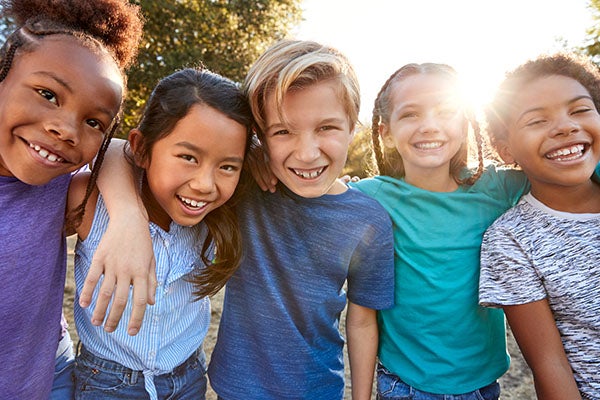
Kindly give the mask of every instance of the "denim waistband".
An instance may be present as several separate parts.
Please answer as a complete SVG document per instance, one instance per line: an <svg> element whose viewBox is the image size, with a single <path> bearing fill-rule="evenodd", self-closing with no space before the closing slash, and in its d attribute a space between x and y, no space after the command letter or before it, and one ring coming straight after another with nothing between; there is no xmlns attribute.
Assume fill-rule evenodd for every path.
<svg viewBox="0 0 600 400"><path fill-rule="evenodd" d="M77 356L98 368L108 372L120 373L133 375L142 374L143 371L130 369L117 362L105 359L94 354L85 348L85 346L79 341L77 348ZM178 366L174 368L172 372L167 373L157 376L172 375L183 375L188 368L194 365L201 356L203 356L203 348L199 347L191 356Z"/></svg>

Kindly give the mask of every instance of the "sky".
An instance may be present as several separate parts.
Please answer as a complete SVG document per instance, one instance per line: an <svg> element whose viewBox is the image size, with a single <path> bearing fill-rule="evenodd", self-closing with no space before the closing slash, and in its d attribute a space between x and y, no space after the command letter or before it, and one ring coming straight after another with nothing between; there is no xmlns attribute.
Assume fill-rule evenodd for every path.
<svg viewBox="0 0 600 400"><path fill-rule="evenodd" d="M587 0L354 0L302 0L303 20L292 34L296 38L316 41L333 46L343 52L354 66L360 82L362 98L360 121L368 123L375 95L388 77L402 65L413 62L436 62L449 64L460 73L474 101L484 102L490 98L494 88L501 80L505 72L540 54L561 50L563 41L572 47L584 45L586 36L586 30L593 26L592 14Z"/></svg>

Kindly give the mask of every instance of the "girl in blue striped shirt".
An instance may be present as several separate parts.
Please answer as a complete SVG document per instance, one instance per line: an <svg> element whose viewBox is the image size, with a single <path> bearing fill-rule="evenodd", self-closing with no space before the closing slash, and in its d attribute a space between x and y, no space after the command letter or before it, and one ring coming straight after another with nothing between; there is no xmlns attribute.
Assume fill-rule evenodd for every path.
<svg viewBox="0 0 600 400"><path fill-rule="evenodd" d="M93 307L83 308L75 302L75 320L81 342L75 370L75 398L142 398L161 399L175 396L180 399L204 398L207 384L204 354L202 344L210 323L210 305L208 297L220 289L238 266L241 253L237 221L231 210L247 149L252 118L246 99L232 81L206 70L184 69L164 78L153 91L138 127L130 132L125 154L139 173L137 179L142 200L149 217L149 228L155 256L158 284L155 305L147 307L141 330L137 336L130 336L122 325L111 334L92 324ZM109 217L101 195L94 189L77 229L78 239L75 260L75 274L78 297L95 250L108 224ZM72 181L69 197L69 207L76 207L84 196L89 175L79 174ZM123 316L130 317L132 299L129 299Z"/></svg>

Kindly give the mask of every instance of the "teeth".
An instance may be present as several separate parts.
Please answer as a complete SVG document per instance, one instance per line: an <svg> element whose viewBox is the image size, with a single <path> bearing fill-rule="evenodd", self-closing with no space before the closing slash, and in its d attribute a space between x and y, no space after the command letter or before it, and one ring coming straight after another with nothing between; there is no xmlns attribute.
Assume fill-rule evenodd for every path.
<svg viewBox="0 0 600 400"><path fill-rule="evenodd" d="M186 204L187 205L194 208L200 208L204 207L207 203L206 202L198 201L180 196L178 196L180 200Z"/></svg>
<svg viewBox="0 0 600 400"><path fill-rule="evenodd" d="M424 142L415 144L415 148L416 147L420 149L433 149L441 147L444 144L441 142L438 141L434 142Z"/></svg>
<svg viewBox="0 0 600 400"><path fill-rule="evenodd" d="M585 148L583 144L578 144L568 147L562 148L546 154L546 158L560 161L562 160L573 159L577 158L581 156Z"/></svg>
<svg viewBox="0 0 600 400"><path fill-rule="evenodd" d="M293 169L293 172L297 175L305 179L313 179L321 175L324 170L324 168L322 168L317 171L314 171L310 172Z"/></svg>
<svg viewBox="0 0 600 400"><path fill-rule="evenodd" d="M47 150L43 148L42 148L38 145L29 144L30 148L34 149L40 156L52 162L62 162L65 160L64 159L55 154L51 153Z"/></svg>

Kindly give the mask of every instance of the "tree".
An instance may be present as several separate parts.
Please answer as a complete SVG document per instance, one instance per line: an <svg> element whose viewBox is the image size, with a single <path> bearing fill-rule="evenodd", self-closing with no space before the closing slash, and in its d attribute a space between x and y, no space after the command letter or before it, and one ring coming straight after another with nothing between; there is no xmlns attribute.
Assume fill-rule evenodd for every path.
<svg viewBox="0 0 600 400"><path fill-rule="evenodd" d="M595 23L593 27L587 29L587 43L579 49L585 54L591 56L594 61L598 64L600 60L600 0L589 0L588 7L592 13L592 18Z"/></svg>
<svg viewBox="0 0 600 400"><path fill-rule="evenodd" d="M300 0L137 0L147 20L144 29L144 36L137 63L129 72L127 111L123 129L127 131L137 124L142 108L152 89L159 79L182 67L197 66L201 64L214 71L237 81L242 81L249 67L268 46L287 35L292 27L298 23L301 17Z"/></svg>
<svg viewBox="0 0 600 400"><path fill-rule="evenodd" d="M376 174L377 169L372 149L371 128L370 126L358 125L355 134L354 138L349 147L348 156L342 175L358 176L362 179Z"/></svg>
<svg viewBox="0 0 600 400"><path fill-rule="evenodd" d="M146 19L144 34L136 64L128 72L128 95L125 107L126 112L120 136L124 136L128 131L138 123L144 104L156 83L163 77L183 67L203 65L212 70L236 81L241 81L249 67L268 46L287 35L291 29L300 21L301 15L300 0L131 0L139 5ZM15 28L13 22L0 12L0 34L4 38Z"/></svg>

